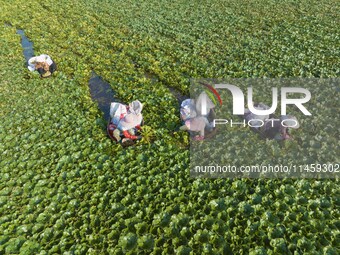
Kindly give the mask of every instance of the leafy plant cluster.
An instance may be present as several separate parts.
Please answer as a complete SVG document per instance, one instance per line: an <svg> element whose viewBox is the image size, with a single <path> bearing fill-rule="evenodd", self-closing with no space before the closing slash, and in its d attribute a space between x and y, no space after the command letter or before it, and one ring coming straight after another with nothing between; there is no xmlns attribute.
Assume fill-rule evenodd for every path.
<svg viewBox="0 0 340 255"><path fill-rule="evenodd" d="M269 180L229 179L221 180L189 179L189 151L184 148L188 142L186 134L173 132L180 123L177 102L170 92L169 87L188 93L190 77L262 77L299 76L334 77L339 75L337 17L339 7L337 2L318 1L313 4L306 2L284 1L278 5L275 1L246 2L217 0L204 3L200 1L83 1L23 1L2 2L0 22L13 24L0 30L0 113L1 117L0 130L0 254L243 254L339 254L339 187L336 180ZM109 82L119 98L126 102L137 98L145 104L144 111L147 138L136 146L124 149L110 142L102 130L104 124L96 104L92 102L87 84L92 70ZM240 140L246 144L240 149L255 153L259 159L301 153L308 150L307 157L322 157L329 151L331 159L338 160L338 153L321 132L316 135L301 131L302 144L294 143L282 148L277 144L261 140L248 130L234 130L228 144L235 144L227 158L243 163L248 154L238 151ZM46 53L53 57L59 68L52 79L41 79L26 70L16 28L21 28L34 44L35 54ZM335 114L338 108L335 100L330 108L320 100L311 104L320 117ZM332 133L334 140L339 134L331 124L323 131ZM328 87L319 99L324 100L331 91Z"/></svg>
<svg viewBox="0 0 340 255"><path fill-rule="evenodd" d="M220 165L248 166L261 165L307 166L311 164L322 164L339 161L338 137L340 136L338 128L339 121L335 118L336 112L339 112L339 104L337 100L333 100L328 96L339 93L336 90L340 83L338 79L317 79L307 78L269 79L265 80L261 79L228 79L215 80L214 84L223 83L234 84L242 90L245 96L245 101L247 101L247 88L248 84L253 85L253 102L263 102L268 105L272 105L272 88L278 88L278 92L283 87L303 87L309 90L312 95L312 99L304 105L312 114L312 116L305 116L297 107L287 106L287 113L296 117L301 125L299 129L288 129L293 139L284 142L280 142L273 140L264 140L259 143L259 135L254 132L250 132L250 127L244 127L242 123L243 119L238 116L232 115L233 104L232 100L228 100L230 97L230 91L221 89L219 92L224 103L216 109L216 118L229 121L227 124L217 124L218 134L212 139L210 139L203 143L193 143L191 147L192 156L191 159L192 165L209 165L217 160ZM291 174L299 177L306 176L313 177L316 173L308 173L303 171ZM280 102L274 114L278 118L282 112ZM324 177L339 176L336 172L324 173Z"/></svg>

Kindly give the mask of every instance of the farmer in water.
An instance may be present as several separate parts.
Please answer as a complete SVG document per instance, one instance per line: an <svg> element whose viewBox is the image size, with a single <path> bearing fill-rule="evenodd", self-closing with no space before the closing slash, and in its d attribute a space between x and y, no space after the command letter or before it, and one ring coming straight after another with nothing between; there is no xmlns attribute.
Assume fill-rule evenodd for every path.
<svg viewBox="0 0 340 255"><path fill-rule="evenodd" d="M127 139L132 140L140 139L142 137L135 135L140 128L143 118L141 113L143 106L141 102L137 100L135 100L128 105L130 106L126 106L122 104L116 103L111 104L111 115L112 119L111 121L110 128L114 129L113 135L117 142L125 142ZM118 108L114 110L112 107Z"/></svg>
<svg viewBox="0 0 340 255"><path fill-rule="evenodd" d="M251 121L251 125L254 126L260 126L264 121L270 117L269 115L257 115L253 113L248 109L245 109L245 112L244 117L247 122ZM268 110L269 108L270 107L262 103L260 103L255 105L254 104L254 108L258 110Z"/></svg>
<svg viewBox="0 0 340 255"><path fill-rule="evenodd" d="M285 140L292 139L291 135L289 134L289 130L290 128L294 129L298 129L299 128L299 124L295 116L287 115L282 115L280 118L275 120L275 118L267 119L264 123L264 124L261 128L266 138L270 139L279 140Z"/></svg>
<svg viewBox="0 0 340 255"><path fill-rule="evenodd" d="M43 55L33 57L29 59L28 64L28 69L33 72L34 71L38 71L38 72L42 78L45 78L51 76L54 71L56 71L57 68L55 63L51 58L51 57L45 54L41 54Z"/></svg>
<svg viewBox="0 0 340 255"><path fill-rule="evenodd" d="M251 113L249 109L246 109L245 112L244 119L253 126L258 126L251 129L258 131L264 138L278 140L286 140L292 138L289 133L289 128L295 129L299 129L299 123L295 116L289 115L283 115L278 118L273 117L275 116L269 115L258 115ZM257 104L253 107L258 110L268 110L270 107L262 103Z"/></svg>
<svg viewBox="0 0 340 255"><path fill-rule="evenodd" d="M190 134L195 135L193 139L199 141L204 140L205 135L205 131L212 131L213 127L211 123L209 123L208 116L212 113L215 106L205 91L199 95L195 103L195 99L187 99L182 102L180 112L182 121L184 125L181 126L180 129L181 130L189 131ZM198 132L198 136L194 134ZM202 102L205 101L205 104Z"/></svg>

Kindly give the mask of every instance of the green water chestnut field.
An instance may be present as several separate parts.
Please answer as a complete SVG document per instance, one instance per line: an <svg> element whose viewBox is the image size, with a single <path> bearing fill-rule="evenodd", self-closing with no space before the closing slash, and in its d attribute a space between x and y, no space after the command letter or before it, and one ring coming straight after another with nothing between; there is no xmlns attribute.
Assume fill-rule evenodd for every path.
<svg viewBox="0 0 340 255"><path fill-rule="evenodd" d="M339 77L340 63L339 2L335 0L310 1L306 0L213 1L163 0L86 0L66 1L0 0L0 250L0 254L269 254L321 254L334 255L340 253L340 192L338 179L219 179L189 178L189 134L175 130L180 126L178 103L172 92L189 95L190 78L208 78L301 77L332 78ZM300 143L293 141L287 145L264 141L249 130L234 131L227 148L244 149L246 153L230 154L230 162L242 163L252 152L259 163L263 159L270 163L272 158L305 154L304 163L310 163L310 159L327 160L339 164L339 88L315 89L320 93L318 99L311 102L309 106L325 126L312 134L303 121L305 132L299 131ZM125 102L137 99L144 103L144 138L134 146L125 149L109 140L105 132L106 121L90 95L88 83L93 70L110 84L118 98ZM26 35L34 44L34 54L49 54L59 67L52 78L42 79L27 70L17 29L23 29ZM322 122L325 115L334 116L332 124Z"/></svg>

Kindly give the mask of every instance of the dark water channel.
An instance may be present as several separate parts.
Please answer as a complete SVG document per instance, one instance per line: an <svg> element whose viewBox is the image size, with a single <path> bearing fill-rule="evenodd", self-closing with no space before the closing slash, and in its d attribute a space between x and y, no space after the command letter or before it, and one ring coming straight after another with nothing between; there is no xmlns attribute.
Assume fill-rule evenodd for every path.
<svg viewBox="0 0 340 255"><path fill-rule="evenodd" d="M108 82L104 81L102 77L98 75L94 72L93 71L90 79L89 82L90 93L92 100L98 104L98 108L103 112L104 116L103 116L105 120L108 120L110 116L110 106L111 102L123 102L117 98L115 93L112 88ZM187 96L183 95L178 91L175 89L169 87L170 91L180 104L184 100L188 98ZM146 77L150 79L155 79L155 77L150 77Z"/></svg>
<svg viewBox="0 0 340 255"><path fill-rule="evenodd" d="M21 44L23 49L23 53L26 60L27 63L29 59L34 56L33 44L25 35L24 31L20 29L18 29L17 32L21 37Z"/></svg>
<svg viewBox="0 0 340 255"><path fill-rule="evenodd" d="M168 87L169 90L172 94L177 100L180 105L184 100L189 98L188 96L184 95L178 90L171 87Z"/></svg>
<svg viewBox="0 0 340 255"><path fill-rule="evenodd" d="M98 76L95 72L92 72L92 75L89 81L89 84L90 92L92 100L98 104L98 108L103 112L104 116L103 116L105 120L108 120L110 116L110 103L113 102L121 102L116 97L114 92L109 83L103 80L102 77Z"/></svg>

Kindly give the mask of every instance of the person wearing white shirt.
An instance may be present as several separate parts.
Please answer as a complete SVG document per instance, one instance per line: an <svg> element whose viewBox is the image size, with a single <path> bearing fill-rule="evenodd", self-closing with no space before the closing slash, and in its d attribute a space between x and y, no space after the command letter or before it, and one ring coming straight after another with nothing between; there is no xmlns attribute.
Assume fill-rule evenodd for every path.
<svg viewBox="0 0 340 255"><path fill-rule="evenodd" d="M36 56L29 59L28 64L28 69L33 72L34 71L38 71L41 77L45 78L51 76L54 71L56 71L57 67L55 63L51 58L51 57L45 54L41 54L43 55Z"/></svg>

